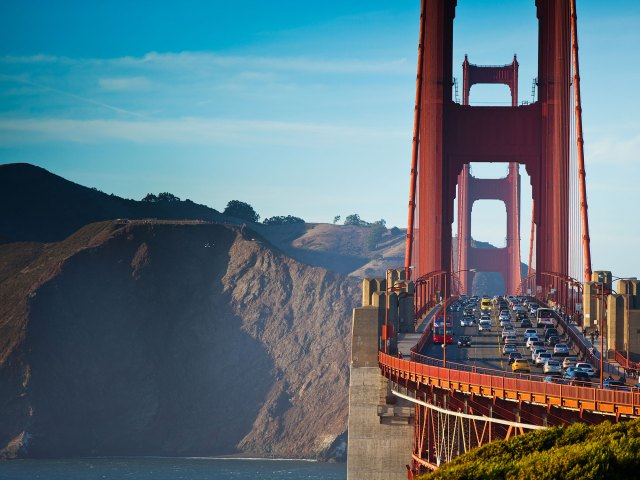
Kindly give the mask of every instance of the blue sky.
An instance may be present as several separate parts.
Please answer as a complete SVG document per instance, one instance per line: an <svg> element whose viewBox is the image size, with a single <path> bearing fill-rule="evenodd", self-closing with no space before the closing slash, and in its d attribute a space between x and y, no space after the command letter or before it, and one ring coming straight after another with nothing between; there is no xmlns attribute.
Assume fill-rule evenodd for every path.
<svg viewBox="0 0 640 480"><path fill-rule="evenodd" d="M111 2L6 0L0 5L0 163L30 162L79 183L129 198L141 198L148 192L168 191L221 210L231 198L250 202L263 217L291 214L316 222L331 222L334 216L358 213L367 220L386 219L389 225L406 226L419 10L419 0L328 1L317 4L295 1ZM606 2L578 0L578 7L588 188L594 268L612 269L617 276L640 275L640 259L632 253L640 232L633 216L640 145L639 99L635 90L640 74L635 61L640 43L640 5L630 1L617 1L618 10L608 9ZM459 80L465 52L475 64L505 64L517 53L520 66L520 100L528 100L537 63L535 1L458 1L455 26L454 74ZM478 202L473 213L473 236L500 245L504 244L503 213L489 202ZM507 87L478 85L471 92L472 104L508 103ZM522 252L528 251L529 213L522 223ZM502 168L474 167L475 174L496 175ZM523 189L523 212L530 212L530 189Z"/></svg>

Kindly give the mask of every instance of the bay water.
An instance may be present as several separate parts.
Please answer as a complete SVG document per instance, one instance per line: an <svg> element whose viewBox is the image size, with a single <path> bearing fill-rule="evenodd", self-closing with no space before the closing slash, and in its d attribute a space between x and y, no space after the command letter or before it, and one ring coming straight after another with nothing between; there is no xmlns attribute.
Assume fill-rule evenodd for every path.
<svg viewBox="0 0 640 480"><path fill-rule="evenodd" d="M346 463L323 463L311 461L287 460L201 458L190 458L128 457L124 458L41 459L27 459L0 462L0 480L228 480L346 480Z"/></svg>

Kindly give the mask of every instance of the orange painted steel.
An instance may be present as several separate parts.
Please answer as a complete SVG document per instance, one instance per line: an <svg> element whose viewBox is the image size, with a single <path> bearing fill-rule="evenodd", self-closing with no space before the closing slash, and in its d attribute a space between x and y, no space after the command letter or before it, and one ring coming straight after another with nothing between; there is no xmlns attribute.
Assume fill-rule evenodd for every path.
<svg viewBox="0 0 640 480"><path fill-rule="evenodd" d="M468 370L458 370L449 362L449 369L438 366L441 360L422 356L415 357L423 361L428 361L433 364L426 364L419 361L398 358L379 351L379 365L384 376L395 382L407 382L425 385L446 390L455 390L465 393L506 400L526 402L582 411L590 411L612 415L621 415L640 416L640 393L636 391L628 392L549 383L538 380L533 380L501 372L503 376L482 373L465 365Z"/></svg>
<svg viewBox="0 0 640 480"><path fill-rule="evenodd" d="M587 212L588 208L586 190L586 176L584 159L582 117L579 67L578 50L577 23L576 4L576 0L570 0L571 35L572 39L572 54L574 73L573 81L575 101L576 133L577 140L578 168L580 188L580 196L582 228L582 236L584 264L584 282L590 282L592 273L591 266L590 243L588 220L588 216Z"/></svg>
<svg viewBox="0 0 640 480"><path fill-rule="evenodd" d="M420 30L419 36L418 63L416 81L416 100L414 110L414 125L412 145L412 157L410 177L410 191L407 236L405 259L405 266L407 270L411 267L414 229L414 217L416 205L416 192L417 172L419 145L420 116L422 97L422 76L424 56L424 40L425 24L424 20L426 0L422 0L421 5Z"/></svg>

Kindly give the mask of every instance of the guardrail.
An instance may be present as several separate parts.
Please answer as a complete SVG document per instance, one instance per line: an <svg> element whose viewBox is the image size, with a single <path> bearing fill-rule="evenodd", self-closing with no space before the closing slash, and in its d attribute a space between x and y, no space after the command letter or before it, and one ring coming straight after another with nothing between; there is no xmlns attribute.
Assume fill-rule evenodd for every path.
<svg viewBox="0 0 640 480"><path fill-rule="evenodd" d="M487 369L479 369L468 365L447 363L447 368L442 367L441 360L412 353L411 360L400 359L379 351L379 365L384 375L397 382L403 380L407 383L411 382L434 386L440 388L476 394L493 398L538 403L572 409L593 411L617 416L622 414L640 416L640 393L636 388L630 392L544 382L534 378L534 375L513 374Z"/></svg>

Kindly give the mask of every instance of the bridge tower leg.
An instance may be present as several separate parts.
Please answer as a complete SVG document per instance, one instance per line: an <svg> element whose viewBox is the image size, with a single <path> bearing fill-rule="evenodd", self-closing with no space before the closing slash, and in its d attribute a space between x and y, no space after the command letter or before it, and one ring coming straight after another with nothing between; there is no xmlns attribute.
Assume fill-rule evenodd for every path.
<svg viewBox="0 0 640 480"><path fill-rule="evenodd" d="M458 177L458 270L467 270L460 275L462 292L470 294L474 275L469 269L480 271L494 271L502 274L507 294L515 294L521 282L520 255L520 177L517 163L509 162L507 177L488 181L476 178L471 175L469 164L465 163ZM481 199L494 199L504 201L507 213L507 224L506 247L489 251L471 246L471 214L474 202ZM518 107L518 63L515 55L512 63L502 66L481 66L470 64L465 54L463 65L463 105L468 106L471 87L476 84L505 84L510 88L512 107Z"/></svg>
<svg viewBox="0 0 640 480"><path fill-rule="evenodd" d="M570 6L568 0L536 0L537 14L539 23L538 70L538 100L541 105L540 127L541 131L541 145L539 163L532 177L535 209L535 222L537 227L536 244L536 271L568 274L569 180L570 78L571 71L570 38ZM542 284L543 280L539 278L538 285Z"/></svg>
<svg viewBox="0 0 640 480"><path fill-rule="evenodd" d="M415 215L411 215L412 227L407 239L407 265L416 267L413 273L416 277L439 270L449 270L451 266L452 223L456 183L462 173L463 206L458 208L463 217L468 216L472 204L471 177L463 167L470 162L490 162L503 161L524 164L531 179L536 229L536 272L552 272L568 275L569 207L569 134L571 57L569 0L536 0L537 15L539 22L538 101L531 105L507 107L478 107L454 104L452 100L452 42L456 0L423 0L423 56L418 93L420 99L418 139L419 149L412 177L417 186L412 192L411 206L415 206ZM510 209L507 250L511 249L510 261L503 264L508 289L514 292L519 282L519 188L515 168L510 166L511 192L504 195L504 200ZM459 254L459 269L473 268L469 247L470 223L463 219L459 232L461 240L468 243ZM494 271L496 262L504 260L496 258L477 260L478 264L490 261L494 266L486 271ZM470 275L462 280L468 291ZM541 277L536 283L544 288L544 281Z"/></svg>

